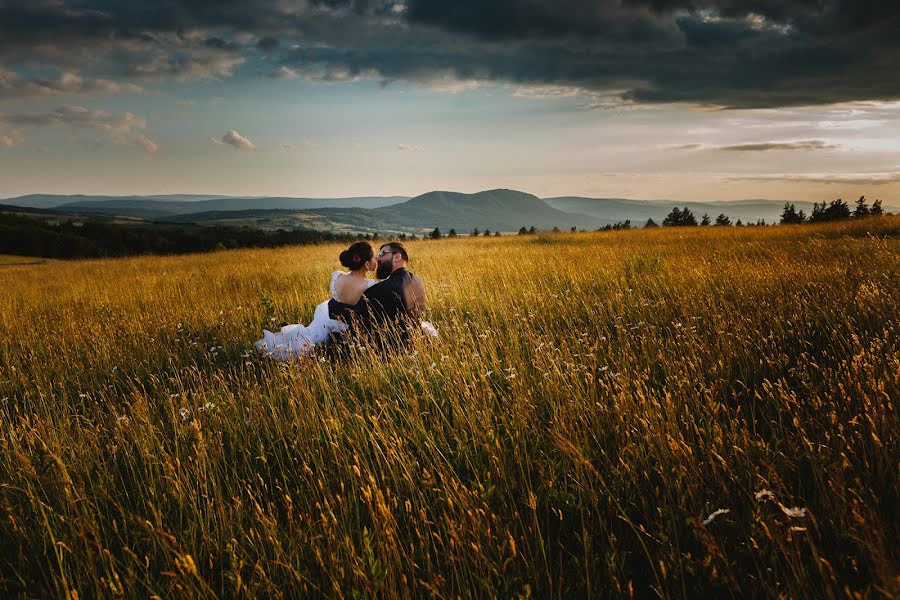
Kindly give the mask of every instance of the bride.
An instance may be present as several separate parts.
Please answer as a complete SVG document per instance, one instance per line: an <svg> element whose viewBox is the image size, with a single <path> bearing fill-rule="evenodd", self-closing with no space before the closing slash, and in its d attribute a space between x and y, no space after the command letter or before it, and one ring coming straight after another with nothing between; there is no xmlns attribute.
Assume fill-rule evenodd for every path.
<svg viewBox="0 0 900 600"><path fill-rule="evenodd" d="M343 333L349 328L349 324L329 318L328 299L315 307L313 320L309 325L291 324L282 327L279 332L263 331L264 337L255 342L255 346L263 355L277 360L286 361L311 353L316 346L326 340L332 332ZM343 305L347 313L362 299L363 293L371 286L379 282L374 279L366 279L367 272L376 270L377 264L372 245L368 242L362 241L353 244L341 253L339 258L341 265L347 268L349 272L337 271L332 273L330 284L331 297Z"/></svg>

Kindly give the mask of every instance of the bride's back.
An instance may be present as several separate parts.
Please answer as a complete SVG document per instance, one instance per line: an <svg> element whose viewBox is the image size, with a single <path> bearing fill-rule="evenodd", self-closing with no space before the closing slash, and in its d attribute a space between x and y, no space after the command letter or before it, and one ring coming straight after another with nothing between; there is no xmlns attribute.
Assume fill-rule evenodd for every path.
<svg viewBox="0 0 900 600"><path fill-rule="evenodd" d="M333 274L331 288L332 297L339 302L349 305L356 305L361 299L363 294L370 285L370 280L355 276L345 272L337 271Z"/></svg>

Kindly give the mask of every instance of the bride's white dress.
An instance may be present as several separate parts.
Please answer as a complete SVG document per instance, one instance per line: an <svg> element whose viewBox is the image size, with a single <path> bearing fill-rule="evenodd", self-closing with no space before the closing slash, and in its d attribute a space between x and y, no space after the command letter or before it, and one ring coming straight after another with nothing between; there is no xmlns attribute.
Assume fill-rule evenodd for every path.
<svg viewBox="0 0 900 600"><path fill-rule="evenodd" d="M277 332L263 330L263 338L255 342L256 349L265 356L281 361L286 361L307 355L312 352L317 345L325 341L332 332L344 333L349 327L346 323L329 318L328 299L315 307L313 320L309 325L297 324L290 324L283 327ZM421 326L423 334L429 337L436 338L438 333L435 327L428 321L422 321ZM336 284L338 277L345 272L336 270L332 275L329 288L332 298L336 299ZM368 287L376 284L379 280L369 280Z"/></svg>
<svg viewBox="0 0 900 600"><path fill-rule="evenodd" d="M331 333L337 332L342 333L348 329L348 324L329 318L328 299L316 306L313 320L309 325L297 324L284 325L278 333L263 329L263 338L255 342L255 348L265 356L282 361L286 361L309 354L319 344L325 341ZM330 289L331 297L336 299L336 281L343 271L334 271L330 283ZM368 286L376 284L378 280L370 280Z"/></svg>

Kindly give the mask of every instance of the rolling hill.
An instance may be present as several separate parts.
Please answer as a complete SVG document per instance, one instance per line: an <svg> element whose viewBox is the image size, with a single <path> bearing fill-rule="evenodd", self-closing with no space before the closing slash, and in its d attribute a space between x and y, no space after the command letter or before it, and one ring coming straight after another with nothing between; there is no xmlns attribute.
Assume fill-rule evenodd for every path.
<svg viewBox="0 0 900 600"><path fill-rule="evenodd" d="M430 229L437 227L444 231L454 228L460 233L465 233L477 228L483 230L515 231L522 227L534 226L539 229L549 229L554 227L567 228L574 226L581 228L595 228L609 222L603 219L558 210L534 195L507 189L495 189L472 194L443 191L434 191L415 197L404 203L372 210L386 221L406 226Z"/></svg>
<svg viewBox="0 0 900 600"><path fill-rule="evenodd" d="M270 210L301 210L332 207L349 208L377 208L406 201L408 196L332 198L256 197L244 197L193 195L121 196L43 195L30 195L2 200L6 204L34 208L50 208L67 212L122 215L152 219L180 215L218 211Z"/></svg>

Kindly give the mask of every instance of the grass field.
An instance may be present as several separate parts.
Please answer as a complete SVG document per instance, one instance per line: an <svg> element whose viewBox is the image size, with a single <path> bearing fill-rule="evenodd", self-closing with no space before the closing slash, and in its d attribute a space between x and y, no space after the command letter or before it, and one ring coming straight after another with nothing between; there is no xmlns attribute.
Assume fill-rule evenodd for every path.
<svg viewBox="0 0 900 600"><path fill-rule="evenodd" d="M396 355L369 354L347 365L307 359L290 365L271 364L251 353L269 303L277 320L308 322L337 263L338 246L314 246L196 255L1 266L0 284L0 594L27 597L293 597L299 594L341 597L785 597L808 598L887 597L900 593L900 327L900 216L817 226L670 229L413 242L411 268L428 284L429 314L442 338Z"/></svg>

